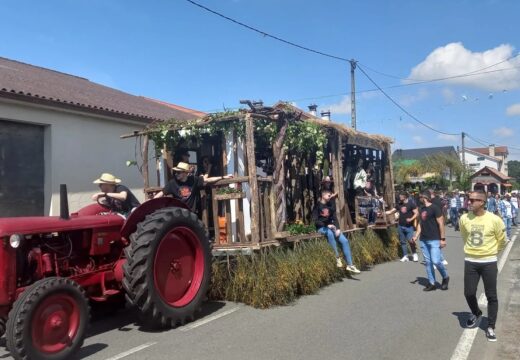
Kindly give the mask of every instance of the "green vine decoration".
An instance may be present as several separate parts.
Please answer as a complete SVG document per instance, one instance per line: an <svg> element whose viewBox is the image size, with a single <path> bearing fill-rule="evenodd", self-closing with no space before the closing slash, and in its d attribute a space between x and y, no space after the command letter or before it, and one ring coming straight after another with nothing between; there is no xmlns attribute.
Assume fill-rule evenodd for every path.
<svg viewBox="0 0 520 360"><path fill-rule="evenodd" d="M308 122L299 122L301 121L291 123L288 128L284 144L289 151L294 154L298 154L300 157L315 158L315 166L322 166L324 159L324 151L327 144L327 133L316 124Z"/></svg>
<svg viewBox="0 0 520 360"><path fill-rule="evenodd" d="M243 112L237 111L228 111L208 115L200 119L189 121L171 120L152 124L148 128L150 139L155 143L156 156L158 157L165 145L170 151L172 146L190 138L200 144L204 135L212 136L221 133L227 134L235 130L239 138L245 138L245 122L241 116ZM317 166L322 166L324 158L324 150L327 144L327 134L318 124L302 121L290 120L284 143L286 150L299 156L314 159ZM264 119L255 119L254 123L255 131L255 145L258 150L270 149L278 132L278 125L275 121Z"/></svg>

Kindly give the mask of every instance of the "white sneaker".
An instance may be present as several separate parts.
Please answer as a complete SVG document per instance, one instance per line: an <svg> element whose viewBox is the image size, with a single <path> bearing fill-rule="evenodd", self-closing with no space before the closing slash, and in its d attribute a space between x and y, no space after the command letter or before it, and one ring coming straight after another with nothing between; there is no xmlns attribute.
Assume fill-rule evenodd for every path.
<svg viewBox="0 0 520 360"><path fill-rule="evenodd" d="M357 274L359 274L361 271L357 269L355 265L347 265L346 268L347 271Z"/></svg>
<svg viewBox="0 0 520 360"><path fill-rule="evenodd" d="M413 255L413 260L414 262L418 262L418 255L419 254L415 253Z"/></svg>
<svg viewBox="0 0 520 360"><path fill-rule="evenodd" d="M443 260L442 262L444 266L447 266L448 264L447 260Z"/></svg>
<svg viewBox="0 0 520 360"><path fill-rule="evenodd" d="M408 256L406 255L407 256L403 256L400 260L400 262L408 262L409 260Z"/></svg>
<svg viewBox="0 0 520 360"><path fill-rule="evenodd" d="M341 258L337 258L336 261L336 263L337 267L342 268L343 266L343 264Z"/></svg>

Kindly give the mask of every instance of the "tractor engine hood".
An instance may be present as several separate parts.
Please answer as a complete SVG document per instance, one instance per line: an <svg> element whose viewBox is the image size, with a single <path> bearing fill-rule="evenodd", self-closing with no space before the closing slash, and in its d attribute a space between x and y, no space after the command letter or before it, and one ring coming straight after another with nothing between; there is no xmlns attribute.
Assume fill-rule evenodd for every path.
<svg viewBox="0 0 520 360"><path fill-rule="evenodd" d="M125 221L121 216L115 215L95 215L79 216L76 214L72 214L69 220L62 219L58 216L42 217L26 217L4 218L0 218L0 238L14 234L28 235L29 234L39 234L77 230L117 226L122 227Z"/></svg>

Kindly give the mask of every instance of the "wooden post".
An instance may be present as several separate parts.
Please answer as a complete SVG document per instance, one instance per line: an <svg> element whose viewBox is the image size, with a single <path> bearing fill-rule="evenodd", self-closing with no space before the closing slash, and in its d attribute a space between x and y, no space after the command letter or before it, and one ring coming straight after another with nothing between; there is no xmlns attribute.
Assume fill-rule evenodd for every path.
<svg viewBox="0 0 520 360"><path fill-rule="evenodd" d="M248 170L249 183L251 194L251 236L253 245L259 243L259 231L257 222L259 218L259 200L258 185L256 169L255 153L254 132L254 126L251 114L247 114L245 118L245 126L246 130L245 139L246 151Z"/></svg>
<svg viewBox="0 0 520 360"><path fill-rule="evenodd" d="M226 229L227 243L232 243L232 237L231 214L231 201L225 201L221 203L224 207L224 213L226 220ZM225 168L227 174L228 159L227 161L227 140L226 135L224 132L221 137L222 140L221 145L222 159L222 163L223 175Z"/></svg>
<svg viewBox="0 0 520 360"><path fill-rule="evenodd" d="M278 133L272 145L274 162L274 168L272 190L274 192L275 204L275 227L277 231L283 231L287 217L286 193L285 186L285 150L283 146L287 129L289 124L287 119L282 119L283 123L279 124L278 129ZM298 173L298 181L300 181L300 177Z"/></svg>
<svg viewBox="0 0 520 360"><path fill-rule="evenodd" d="M148 166L149 142L149 137L148 135L144 135L143 141L142 154L142 172L144 183L144 189L150 188L149 187L149 170Z"/></svg>
<svg viewBox="0 0 520 360"><path fill-rule="evenodd" d="M164 170L165 178L165 183L166 183L170 180L172 176L173 160L170 150L169 152L166 145L166 143L163 148L163 156L165 160L166 165Z"/></svg>
<svg viewBox="0 0 520 360"><path fill-rule="evenodd" d="M246 241L245 235L245 231L243 209L243 199L239 199L234 201L235 205L235 212L237 233L237 237L241 243ZM234 171L234 175L233 173L234 178L238 178L238 169L239 165L238 152L238 145L239 141L236 130L233 130L233 151ZM238 182L236 186L242 186Z"/></svg>
<svg viewBox="0 0 520 360"><path fill-rule="evenodd" d="M353 227L353 224L348 204L346 200L343 177L344 170L343 166L345 161L343 147L343 137L339 132L337 136L338 138L337 154L338 164L338 175L339 177L336 183L338 195L340 206L343 210L343 213L341 213L341 217L343 218L343 222L340 224L343 230L349 229Z"/></svg>
<svg viewBox="0 0 520 360"><path fill-rule="evenodd" d="M331 140L330 145L332 156L332 165L334 184L334 192L339 194L336 198L336 212L338 219L339 224L342 229L346 229L347 225L345 210L345 202L343 185L342 176L342 171L339 170L342 169L341 160L341 149L340 142L341 136L335 131Z"/></svg>
<svg viewBox="0 0 520 360"><path fill-rule="evenodd" d="M395 202L394 181L391 156L391 149L390 144L385 144L384 157L385 155L384 163L385 167L384 172L384 183L383 187L384 195L384 200L386 204L391 208L395 208Z"/></svg>

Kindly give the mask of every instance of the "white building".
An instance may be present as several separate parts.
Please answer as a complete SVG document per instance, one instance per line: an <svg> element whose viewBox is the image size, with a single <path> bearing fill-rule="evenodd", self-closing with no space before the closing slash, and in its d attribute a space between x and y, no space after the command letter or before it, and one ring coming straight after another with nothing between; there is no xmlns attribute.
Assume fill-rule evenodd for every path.
<svg viewBox="0 0 520 360"><path fill-rule="evenodd" d="M465 148L464 156L465 164L471 168L475 172L476 172L485 167L493 168L494 169L500 171L502 165L502 161L500 158L484 154L476 151L470 148ZM461 161L463 160L461 153Z"/></svg>
<svg viewBox="0 0 520 360"><path fill-rule="evenodd" d="M59 184L67 184L69 192L69 210L74 211L92 202L90 196L99 189L91 182L104 172L109 172L122 179L140 200L144 199L142 178L137 168L126 164L128 160L136 160L136 140L122 140L119 136L141 129L151 122L173 118L184 120L202 115L202 113L181 107L129 94L91 82L83 78L7 59L0 57L0 217L59 214Z"/></svg>
<svg viewBox="0 0 520 360"><path fill-rule="evenodd" d="M497 170L506 176L508 175L507 158L509 154L507 146L501 146L489 145L488 147L480 148L465 148L465 159L466 165L470 166L474 171L478 171L486 166ZM462 151L460 154L462 162Z"/></svg>

